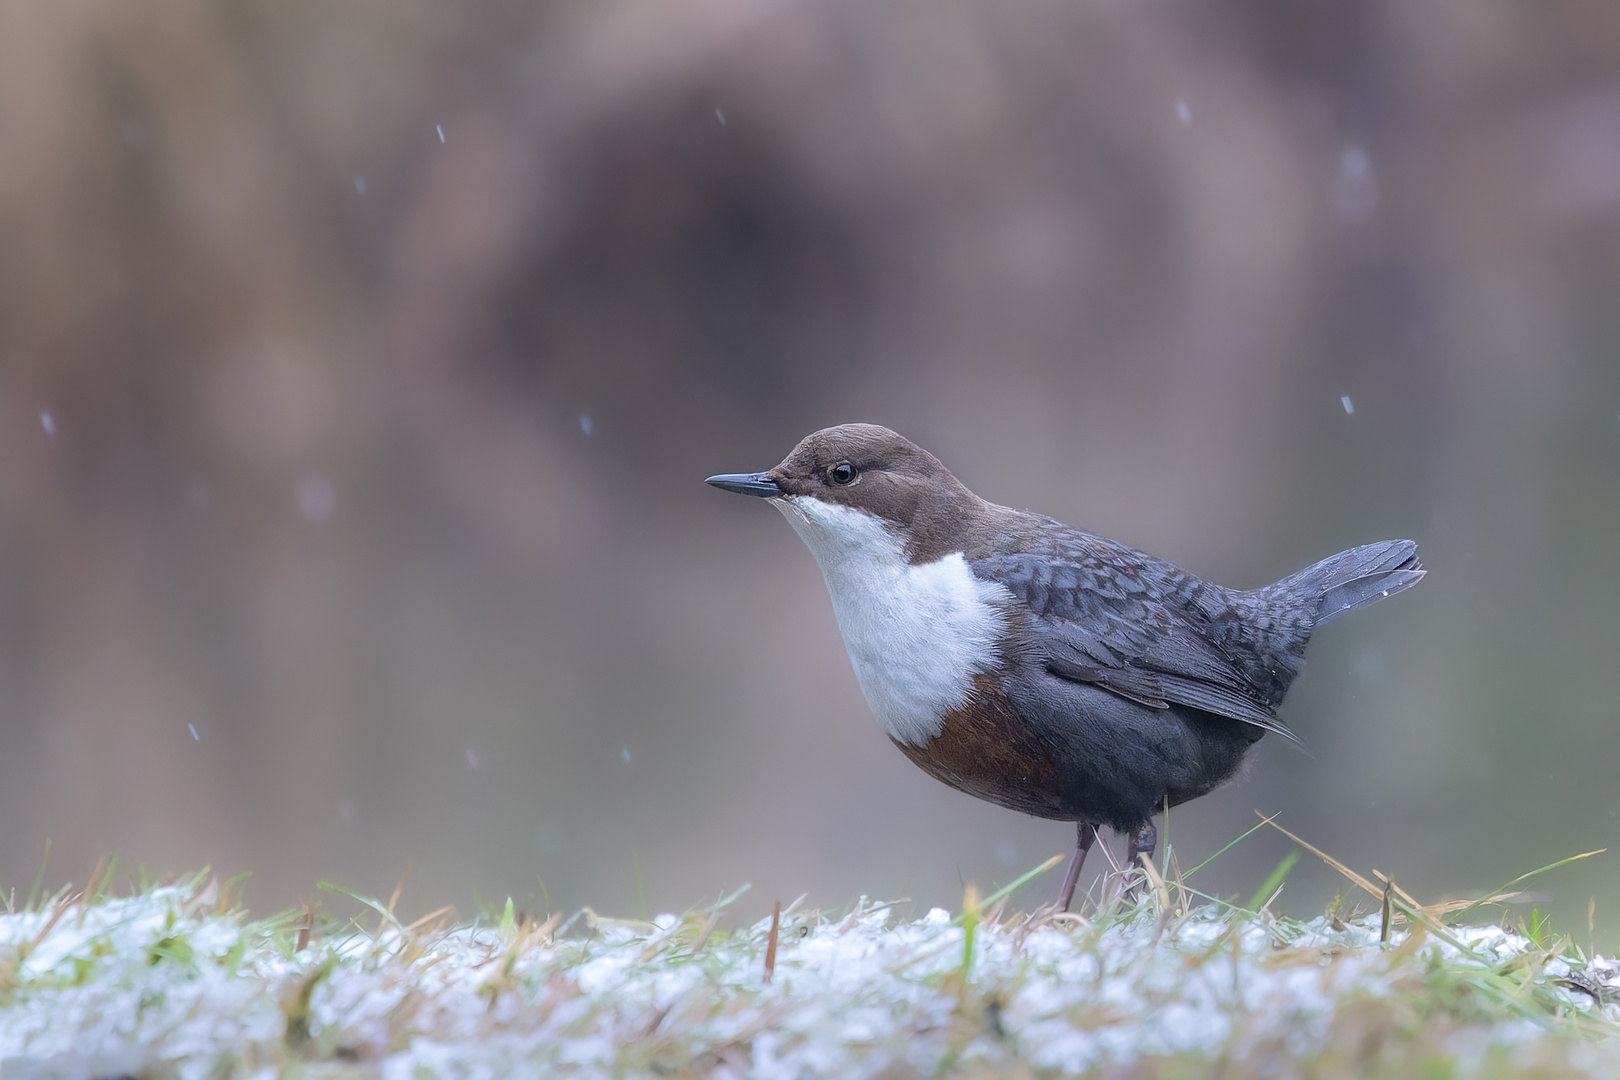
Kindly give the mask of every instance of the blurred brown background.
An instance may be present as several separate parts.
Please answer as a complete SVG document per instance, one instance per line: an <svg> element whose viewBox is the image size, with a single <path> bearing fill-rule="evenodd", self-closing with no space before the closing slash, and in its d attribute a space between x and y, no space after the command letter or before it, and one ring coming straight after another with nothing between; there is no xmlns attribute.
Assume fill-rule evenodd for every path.
<svg viewBox="0 0 1620 1080"><path fill-rule="evenodd" d="M769 508L704 488L706 474L770 467L808 430L851 419L884 422L929 447L985 497L1046 512L1160 554L1227 585L1258 586L1352 543L1411 535L1433 572L1417 591L1324 631L1284 713L1315 757L1267 743L1248 779L1173 815L1169 835L1190 865L1269 812L1340 857L1427 894L1478 888L1620 837L1620 629L1620 5L1588 2L841 2L714 0L534 4L510 0L60 0L0 6L0 885L26 888L52 836L51 881L82 880L104 851L153 870L251 870L256 911L312 898L320 878L384 896L408 867L407 908L502 896L623 913L674 908L747 880L746 918L799 893L836 907L863 893L954 905L963 880L999 882L1072 844L1072 830L976 802L930 781L889 746L858 696L814 561ZM1583 933L1589 896L1607 933L1620 930L1620 853L1554 876L1556 925ZM1250 839L1205 873L1204 888L1246 897L1288 846L1273 836ZM1325 869L1301 866L1282 905L1308 915L1338 887Z"/></svg>

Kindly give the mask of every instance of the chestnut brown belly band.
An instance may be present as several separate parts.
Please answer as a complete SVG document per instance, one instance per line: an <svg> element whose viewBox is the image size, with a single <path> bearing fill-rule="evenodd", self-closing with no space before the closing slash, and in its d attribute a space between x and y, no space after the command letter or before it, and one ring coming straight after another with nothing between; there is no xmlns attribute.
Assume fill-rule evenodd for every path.
<svg viewBox="0 0 1620 1080"><path fill-rule="evenodd" d="M1038 817L1072 820L1072 813L1065 810L1057 767L1049 745L1020 720L1000 693L993 689L983 675L976 678L967 705L946 714L940 733L922 746L895 743L908 758L934 778L974 796Z"/></svg>

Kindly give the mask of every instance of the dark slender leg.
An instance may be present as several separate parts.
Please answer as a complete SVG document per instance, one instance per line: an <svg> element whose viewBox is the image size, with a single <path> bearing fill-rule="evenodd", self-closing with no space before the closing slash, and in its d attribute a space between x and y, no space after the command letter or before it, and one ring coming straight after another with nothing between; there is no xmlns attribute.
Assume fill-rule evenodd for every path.
<svg viewBox="0 0 1620 1080"><path fill-rule="evenodd" d="M1144 861L1151 858L1155 851L1157 839L1157 830L1150 818L1141 824L1128 840L1126 868L1136 868ZM1146 877L1142 875L1132 875L1128 880L1125 895L1129 898L1136 895Z"/></svg>
<svg viewBox="0 0 1620 1080"><path fill-rule="evenodd" d="M1150 859L1155 851L1157 839L1157 830L1151 819L1141 824L1137 830L1131 836L1128 843L1127 864L1138 862L1138 856L1144 856Z"/></svg>
<svg viewBox="0 0 1620 1080"><path fill-rule="evenodd" d="M1077 824L1077 845L1066 874L1059 900L1060 910L1065 911L1069 909L1086 856L1096 837L1096 827L1093 823L1081 822Z"/></svg>

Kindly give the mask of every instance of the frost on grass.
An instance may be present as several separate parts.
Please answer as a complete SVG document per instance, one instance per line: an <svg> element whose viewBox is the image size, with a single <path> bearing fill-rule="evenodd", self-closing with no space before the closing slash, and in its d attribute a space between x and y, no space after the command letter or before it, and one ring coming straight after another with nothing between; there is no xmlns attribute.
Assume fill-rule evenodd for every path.
<svg viewBox="0 0 1620 1080"><path fill-rule="evenodd" d="M837 1077L1119 1075L1359 1076L1364 1075L1620 1075L1615 965L1545 934L1447 926L1415 908L1386 928L1381 913L1300 922L1214 903L1186 910L1187 892L1158 883L1138 905L1117 905L1088 917L1006 915L969 899L960 917L936 909L917 919L865 900L846 913L784 911L771 979L764 973L771 919L731 932L716 929L719 906L638 924L581 914L529 922L508 912L493 925L449 925L444 912L407 927L370 902L364 919L311 930L304 911L254 923L220 900L218 887L203 878L122 898L59 898L0 918L0 1078L354 1076L398 1078L545 1076Z"/></svg>

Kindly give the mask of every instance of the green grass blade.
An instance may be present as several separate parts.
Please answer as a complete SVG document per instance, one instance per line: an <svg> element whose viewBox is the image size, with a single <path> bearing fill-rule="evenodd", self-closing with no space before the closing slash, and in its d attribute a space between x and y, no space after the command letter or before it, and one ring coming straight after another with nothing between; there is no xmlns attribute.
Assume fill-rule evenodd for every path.
<svg viewBox="0 0 1620 1080"><path fill-rule="evenodd" d="M1517 885L1538 875L1587 858L1606 852L1605 848L1583 853L1568 857L1521 875L1517 877L1449 916L1449 921L1456 921L1478 908L1490 902L1492 898L1507 892Z"/></svg>
<svg viewBox="0 0 1620 1080"><path fill-rule="evenodd" d="M1298 850L1292 850L1283 858L1254 895L1248 906L1248 910L1258 912L1274 895L1298 861L1300 854Z"/></svg>
<svg viewBox="0 0 1620 1080"><path fill-rule="evenodd" d="M981 907L987 907L994 904L1007 897L1027 883L1063 861L1064 856L1057 854L981 900Z"/></svg>
<svg viewBox="0 0 1620 1080"><path fill-rule="evenodd" d="M1198 871L1212 862L1240 842L1267 824L1270 819L1263 820L1235 838L1191 869L1182 874L1183 879L1189 878Z"/></svg>
<svg viewBox="0 0 1620 1080"><path fill-rule="evenodd" d="M357 902L379 914L387 922L393 923L396 928L402 928L397 919L378 901L362 896L335 884L323 881L317 883L317 888L339 894Z"/></svg>
<svg viewBox="0 0 1620 1080"><path fill-rule="evenodd" d="M751 889L751 885L745 883L729 894L722 893L720 899L710 906L697 909L698 914L711 914L726 908Z"/></svg>

